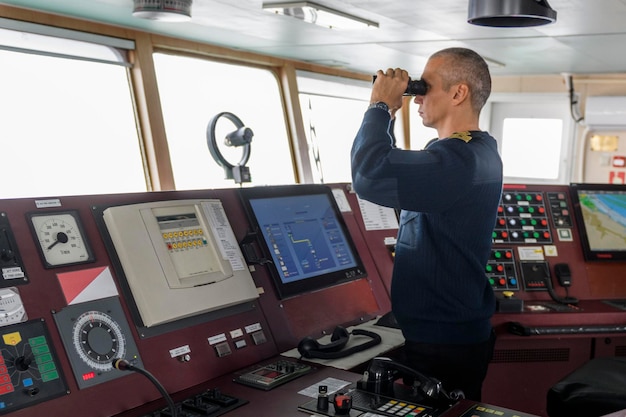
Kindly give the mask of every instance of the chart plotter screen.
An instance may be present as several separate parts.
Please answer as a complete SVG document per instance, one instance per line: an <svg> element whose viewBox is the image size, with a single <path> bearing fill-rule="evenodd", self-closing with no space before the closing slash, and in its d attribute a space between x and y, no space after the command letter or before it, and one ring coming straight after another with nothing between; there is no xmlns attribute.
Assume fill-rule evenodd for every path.
<svg viewBox="0 0 626 417"><path fill-rule="evenodd" d="M572 195L574 203L575 213L579 223L584 254L587 260L626 260L626 186L622 185L598 184L572 184Z"/></svg>

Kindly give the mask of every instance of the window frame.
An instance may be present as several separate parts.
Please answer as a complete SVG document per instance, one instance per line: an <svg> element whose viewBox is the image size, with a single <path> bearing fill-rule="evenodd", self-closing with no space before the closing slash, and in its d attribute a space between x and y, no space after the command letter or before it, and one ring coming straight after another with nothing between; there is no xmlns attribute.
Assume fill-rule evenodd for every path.
<svg viewBox="0 0 626 417"><path fill-rule="evenodd" d="M306 70L296 69L296 77L298 81L298 101L300 105L300 116L303 122L310 121L308 111L302 105L303 96L326 99L344 100L355 103L360 111L354 114L357 119L361 120L370 100L371 90L371 81L318 73ZM311 175L313 183L323 183L350 182L349 167L349 150L358 130L357 124L346 139L350 142L343 145L346 150L346 162L348 166L348 177L339 182L336 171L332 175L325 174L322 167L318 168L315 162L316 158L315 151L320 149L319 143L312 139L310 126L305 126L304 131L309 147L308 151L311 162ZM319 154L320 165L327 167L337 164L324 164L324 154ZM321 147L329 148L326 140ZM324 87L329 87L328 91Z"/></svg>
<svg viewBox="0 0 626 417"><path fill-rule="evenodd" d="M573 160L576 134L575 123L571 116L569 104L569 96L564 93L493 93L482 112L481 126L489 126L489 131L498 143L499 152L502 153L503 137L502 139L503 121L506 117L525 118L540 118L528 116L526 108L530 105L534 106L533 111L545 118L561 118L563 122L558 177L554 179L504 176L504 182L512 184L523 184L527 183L544 184L567 184L571 182L574 168ZM502 118L495 113L500 110L496 107L500 104L512 106L511 110L502 112L506 113ZM518 111L514 110L515 105L519 105ZM548 112L548 117L543 113ZM558 113L560 117L554 115Z"/></svg>
<svg viewBox="0 0 626 417"><path fill-rule="evenodd" d="M108 177L108 167L100 166L107 160L99 157L100 167L86 182L57 182L73 186L60 186L43 192L41 187L47 188L46 182L40 179L29 186L24 182L19 192L8 190L7 198L17 198L44 194L77 195L150 191L150 173L146 168L146 156L136 108L136 102L131 79L132 63L130 59L135 50L135 42L132 40L33 23L0 18L0 30L9 35L0 41L0 52L17 58L6 62L28 65L42 60L50 67L58 67L59 73L38 73L49 77L56 76L62 78L65 71L76 76L70 79L85 83L93 81L93 76L84 67L106 74L115 84L101 91L104 96L113 91L120 93L112 97L123 111L117 123L109 126L124 127L124 131L107 131L124 141L117 144L127 146L135 154L125 153L133 161L126 173L132 173L133 181L111 181ZM47 110L56 106L48 101L62 96L66 99L76 93L81 97L73 111L91 109L83 120L100 125L109 105L107 101L93 100L94 95L88 96L88 90L77 84L66 90L68 94L55 94L44 88L37 90L33 98L39 96L40 100L32 101L33 116L37 118L35 104L48 105L40 116L50 117L52 112ZM58 144L63 149L82 146L88 142L86 138L91 127L83 127L81 123L75 123L74 112L64 110L59 120L64 120L77 129L84 129L79 133L75 131L73 136L58 130L51 132L52 139L67 137L71 140ZM33 132L29 134L25 131L21 137L29 139L28 143L48 145L51 137ZM94 164L83 167L84 163L75 165L74 170L95 168ZM25 91L5 93L13 94L21 99L28 96ZM60 83L43 79L50 88L57 88ZM106 136L99 139L101 146L106 146ZM79 157L86 162L91 156L87 154ZM95 107L79 104L86 100ZM63 158L65 155L51 155L51 158ZM45 176L46 180L52 181L55 176ZM115 146L111 145L108 150L116 152ZM35 155L30 157L33 163L37 162ZM119 184L113 188L109 184Z"/></svg>
<svg viewBox="0 0 626 417"><path fill-rule="evenodd" d="M282 116L284 123L287 143L294 183L298 183L298 171L293 164L294 158L294 144L286 111L284 83L280 68L274 65L265 65L242 59L230 59L214 53L205 52L201 50L190 52L170 45L166 46L159 45L155 43L149 52L149 60L152 70L151 81L155 85L154 91L159 91L155 63L153 58L154 54L159 54L208 61L213 63L243 67L247 69L256 69L269 72L276 80ZM163 133L159 136L163 142L160 147L162 155L167 153L168 170L169 170L167 179L170 183L170 189L184 190L188 188L178 188L175 184L174 167L169 147L161 98L158 94L152 101L147 103L152 108L148 111L153 114L158 111L160 117L158 121L159 131ZM260 183L255 185L254 180L255 171L252 175L253 183L237 184L233 181L228 187L244 186L267 185ZM252 153L255 154L255 145L258 146L260 136L252 141ZM208 187L212 189L229 188L221 185ZM250 125L251 129L255 131L254 126ZM255 93L251 88L250 94ZM208 147L205 152L209 155ZM246 125L246 120L242 120Z"/></svg>

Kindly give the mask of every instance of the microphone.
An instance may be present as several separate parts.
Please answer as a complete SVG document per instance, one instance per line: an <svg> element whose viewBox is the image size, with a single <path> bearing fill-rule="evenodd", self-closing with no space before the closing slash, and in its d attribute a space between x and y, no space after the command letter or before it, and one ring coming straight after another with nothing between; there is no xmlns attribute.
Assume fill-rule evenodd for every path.
<svg viewBox="0 0 626 417"><path fill-rule="evenodd" d="M567 294L567 287L565 288L566 292L566 297L562 298L557 295L552 285L550 278L549 272L545 264L542 264L543 273L542 280L551 298L556 302L560 304L568 305L569 304L574 305L578 304L579 300L573 297L569 297Z"/></svg>
<svg viewBox="0 0 626 417"><path fill-rule="evenodd" d="M168 393L165 389L155 377L149 372L139 367L134 366L128 361L122 358L117 358L112 361L112 367L121 371L133 371L138 373L144 376L152 382L153 384L159 391L166 401L172 417L177 417L177 410L175 405L172 399Z"/></svg>

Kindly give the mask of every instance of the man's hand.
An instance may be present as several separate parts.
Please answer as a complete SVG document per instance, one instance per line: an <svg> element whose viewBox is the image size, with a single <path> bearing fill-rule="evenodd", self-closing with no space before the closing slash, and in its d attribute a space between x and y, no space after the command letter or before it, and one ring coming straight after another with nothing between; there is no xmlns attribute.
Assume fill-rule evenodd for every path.
<svg viewBox="0 0 626 417"><path fill-rule="evenodd" d="M381 101L386 103L389 106L390 110L394 112L401 108L403 103L403 94L408 86L409 78L408 72L399 68L394 69L388 68L385 73L381 70L378 70L376 79L373 85L370 102L373 103Z"/></svg>

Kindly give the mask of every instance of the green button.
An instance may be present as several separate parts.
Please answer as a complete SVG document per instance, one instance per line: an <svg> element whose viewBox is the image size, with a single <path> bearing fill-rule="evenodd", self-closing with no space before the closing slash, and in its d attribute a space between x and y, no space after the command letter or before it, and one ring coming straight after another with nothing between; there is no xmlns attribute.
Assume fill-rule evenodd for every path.
<svg viewBox="0 0 626 417"><path fill-rule="evenodd" d="M42 377L43 382L48 382L54 380L59 379L59 374L56 370L54 371L48 372L44 374L41 375Z"/></svg>
<svg viewBox="0 0 626 417"><path fill-rule="evenodd" d="M42 354L44 355L39 355L35 356L35 359L38 365L39 365L52 361L52 356L49 354Z"/></svg>
<svg viewBox="0 0 626 417"><path fill-rule="evenodd" d="M45 354L50 352L49 346L46 344L38 346L32 346L32 351L34 355L40 355Z"/></svg>
<svg viewBox="0 0 626 417"><path fill-rule="evenodd" d="M29 344L32 346L38 346L42 345L47 344L46 340L44 336L37 336L39 337L34 337L29 339Z"/></svg>
<svg viewBox="0 0 626 417"><path fill-rule="evenodd" d="M54 362L48 362L38 366L40 372L43 373L54 371L56 371L56 366Z"/></svg>

